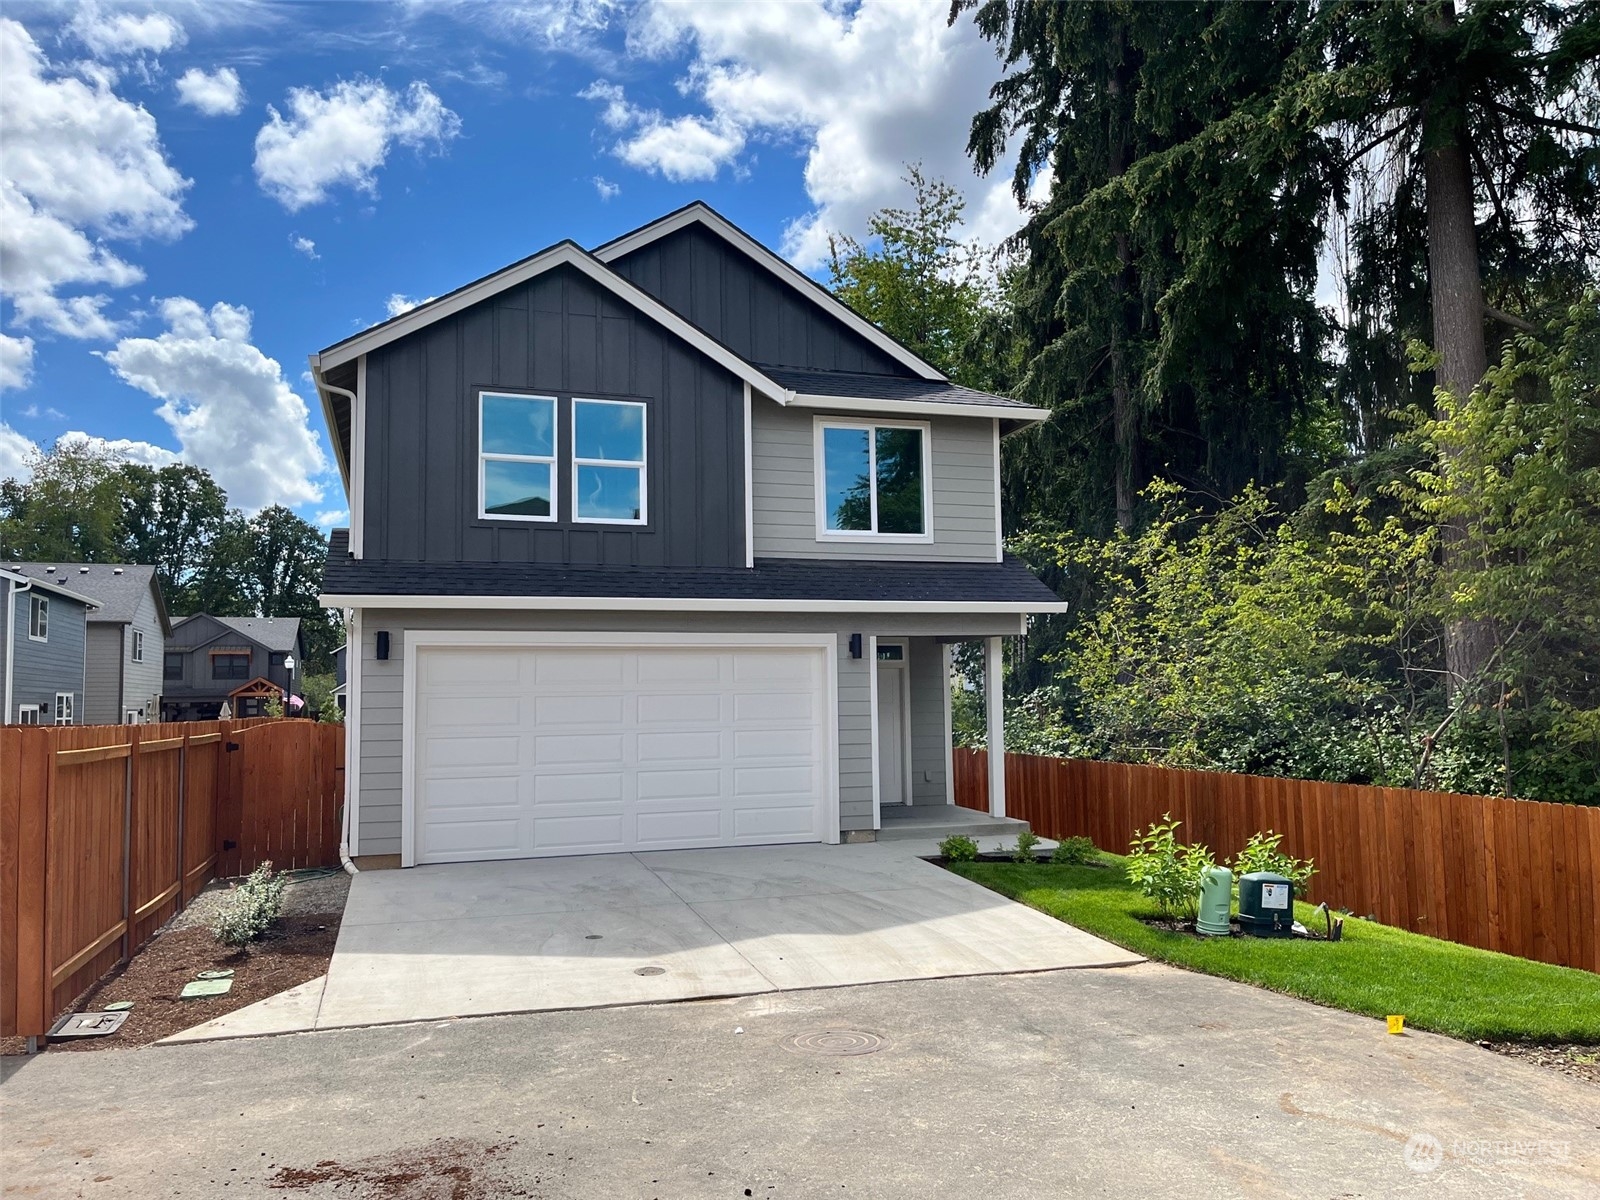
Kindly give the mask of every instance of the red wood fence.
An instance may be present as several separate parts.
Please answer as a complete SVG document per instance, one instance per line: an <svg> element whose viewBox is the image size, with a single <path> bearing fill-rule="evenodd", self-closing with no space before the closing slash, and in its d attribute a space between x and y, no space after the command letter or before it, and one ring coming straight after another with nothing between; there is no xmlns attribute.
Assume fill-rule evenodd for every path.
<svg viewBox="0 0 1600 1200"><path fill-rule="evenodd" d="M1455 794L1010 754L1006 757L1006 815L1026 820L1043 837L1087 836L1101 849L1124 853L1134 835L1169 813L1181 822L1180 840L1207 844L1218 857L1231 857L1259 830L1283 834L1282 849L1317 863L1309 897L1408 930L1537 960L1600 972L1600 808ZM954 755L957 804L987 810L987 753L957 748Z"/></svg>
<svg viewBox="0 0 1600 1200"><path fill-rule="evenodd" d="M94 981L137 949L215 876L242 874L269 858L280 869L337 864L344 749L343 727L260 719L231 722L154 724L139 726L0 727L0 1036L46 1034L57 1014Z"/></svg>

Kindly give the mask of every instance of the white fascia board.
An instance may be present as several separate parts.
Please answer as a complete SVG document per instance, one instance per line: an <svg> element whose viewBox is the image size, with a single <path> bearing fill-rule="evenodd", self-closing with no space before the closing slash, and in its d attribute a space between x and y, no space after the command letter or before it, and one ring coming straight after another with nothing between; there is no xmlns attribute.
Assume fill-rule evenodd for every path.
<svg viewBox="0 0 1600 1200"><path fill-rule="evenodd" d="M993 405L851 397L796 393L788 400L793 407L827 409L856 412L904 415L931 415L1015 420L1026 422L1036 422L1048 419L1051 414L1050 410L1028 406Z"/></svg>
<svg viewBox="0 0 1600 1200"><path fill-rule="evenodd" d="M442 610L677 612L696 613L733 612L950 614L955 615L1061 613L1069 611L1067 602L888 601L878 600L738 599L724 598L698 599L633 597L416 595L322 594L318 602L325 607Z"/></svg>
<svg viewBox="0 0 1600 1200"><path fill-rule="evenodd" d="M925 379L944 381L947 377L852 309L781 257L701 203L696 203L595 249L594 256L608 263L692 224L701 224L743 251L780 280L814 304L818 305L877 347Z"/></svg>
<svg viewBox="0 0 1600 1200"><path fill-rule="evenodd" d="M563 242L523 261L382 324L313 356L314 366L324 371L351 361L560 266L573 267L691 345L742 380L767 393L786 397L789 392L660 302L616 274L572 242Z"/></svg>

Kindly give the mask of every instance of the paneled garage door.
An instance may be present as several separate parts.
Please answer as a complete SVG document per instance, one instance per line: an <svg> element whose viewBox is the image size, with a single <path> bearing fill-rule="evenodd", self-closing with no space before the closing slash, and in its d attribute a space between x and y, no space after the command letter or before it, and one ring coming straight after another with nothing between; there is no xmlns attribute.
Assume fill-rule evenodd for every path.
<svg viewBox="0 0 1600 1200"><path fill-rule="evenodd" d="M416 648L414 861L420 863L824 840L827 705L824 651L811 647L427 647Z"/></svg>

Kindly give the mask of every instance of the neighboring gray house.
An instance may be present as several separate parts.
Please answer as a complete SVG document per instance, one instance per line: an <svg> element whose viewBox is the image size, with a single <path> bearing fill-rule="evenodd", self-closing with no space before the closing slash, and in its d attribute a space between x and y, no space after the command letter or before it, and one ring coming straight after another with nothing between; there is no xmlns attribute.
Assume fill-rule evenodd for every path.
<svg viewBox="0 0 1600 1200"><path fill-rule="evenodd" d="M263 706L271 697L285 698L303 669L304 653L300 618L227 617L199 614L174 621L164 657L162 692L163 719L172 721L215 720L226 703L230 716L239 718L263 715Z"/></svg>
<svg viewBox="0 0 1600 1200"><path fill-rule="evenodd" d="M335 686L332 692L332 697L340 712L345 712L347 705L347 645L342 644L333 651Z"/></svg>
<svg viewBox="0 0 1600 1200"><path fill-rule="evenodd" d="M87 617L97 604L92 598L53 582L38 580L8 567L0 570L0 587L4 593L5 636L0 639L0 670L4 683L4 723L45 724L83 724Z"/></svg>
<svg viewBox="0 0 1600 1200"><path fill-rule="evenodd" d="M987 640L991 747L1004 749L998 687L1001 638L1024 633L1029 614L1064 610L1056 595L1002 548L999 507L1000 439L1049 412L958 386L705 205L696 203L592 251L565 241L312 355L311 366L351 505L352 527L332 533L322 603L346 609L351 657L347 690L352 852L418 863L726 845L867 840L900 806L952 804L948 648L957 640ZM1004 813L1003 753L993 755L991 805Z"/></svg>
<svg viewBox="0 0 1600 1200"><path fill-rule="evenodd" d="M164 645L171 628L155 567L144 564L16 563L9 568L36 579L57 583L94 599L100 606L88 616L85 693L79 723L100 724L131 724L159 720Z"/></svg>

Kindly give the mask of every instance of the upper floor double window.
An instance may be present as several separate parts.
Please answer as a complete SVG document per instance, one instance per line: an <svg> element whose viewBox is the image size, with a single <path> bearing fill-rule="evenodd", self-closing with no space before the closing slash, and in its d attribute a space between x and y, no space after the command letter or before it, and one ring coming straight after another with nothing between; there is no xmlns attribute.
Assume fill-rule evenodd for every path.
<svg viewBox="0 0 1600 1200"><path fill-rule="evenodd" d="M212 669L212 679L217 680L245 680L250 679L251 655L247 653L213 653L211 657Z"/></svg>
<svg viewBox="0 0 1600 1200"><path fill-rule="evenodd" d="M480 394L479 516L505 520L554 521L562 519L558 464L560 402L555 397L486 392ZM645 404L639 402L575 398L570 403L568 440L570 491L565 516L580 523L643 524L647 521L647 477Z"/></svg>
<svg viewBox="0 0 1600 1200"><path fill-rule="evenodd" d="M816 422L816 477L818 538L881 538L929 542L930 476L928 468L929 426L925 423L899 422L870 422L818 418Z"/></svg>

